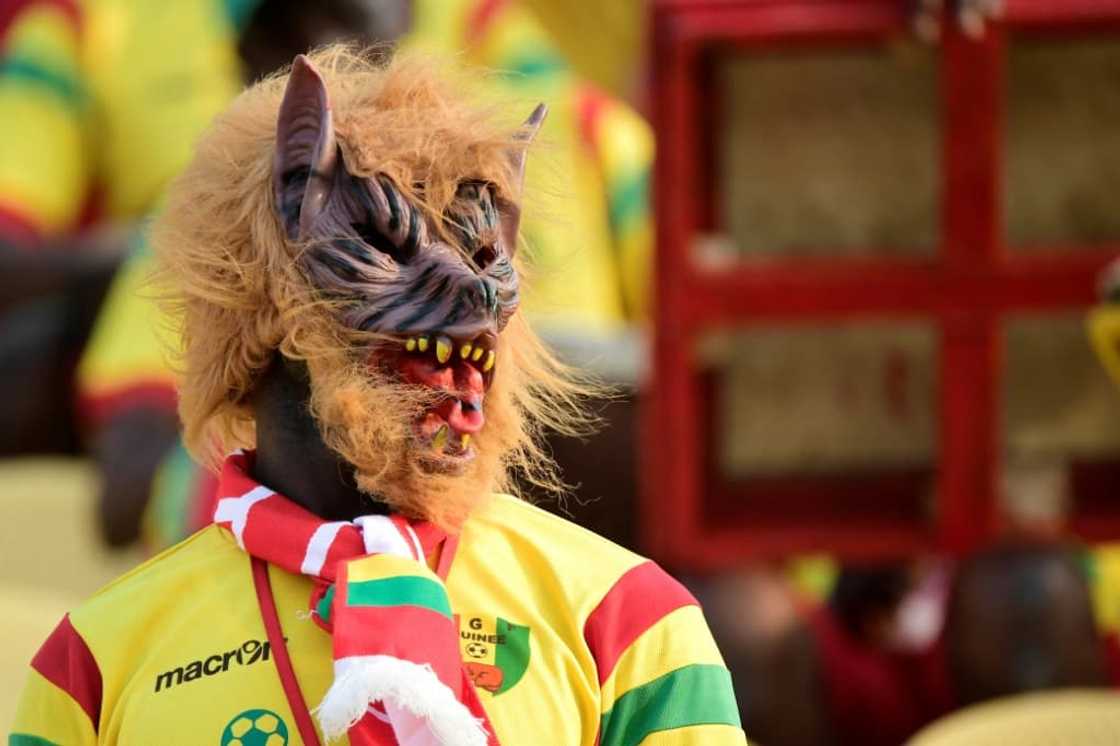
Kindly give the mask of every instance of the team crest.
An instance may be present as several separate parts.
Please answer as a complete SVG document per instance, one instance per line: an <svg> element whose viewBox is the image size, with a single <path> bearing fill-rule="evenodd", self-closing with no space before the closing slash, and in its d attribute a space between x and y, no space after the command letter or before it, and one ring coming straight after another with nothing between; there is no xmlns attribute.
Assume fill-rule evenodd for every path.
<svg viewBox="0 0 1120 746"><path fill-rule="evenodd" d="M528 666L530 658L530 627L513 624L502 618L488 618L476 615L457 616L460 632L460 646L465 668L477 688L499 695L507 691L520 681Z"/></svg>

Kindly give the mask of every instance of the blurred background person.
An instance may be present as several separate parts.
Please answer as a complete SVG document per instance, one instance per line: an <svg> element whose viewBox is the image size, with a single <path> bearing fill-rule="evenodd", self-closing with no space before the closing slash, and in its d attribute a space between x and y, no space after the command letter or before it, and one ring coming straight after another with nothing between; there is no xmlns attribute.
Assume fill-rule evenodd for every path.
<svg viewBox="0 0 1120 746"><path fill-rule="evenodd" d="M192 2L170 7L128 1L30 2L6 3L0 20L3 56L0 66L0 91L8 117L0 153L0 252L11 269L5 274L3 322L19 332L6 335L1 368L8 384L25 395L9 399L0 412L4 453L73 452L89 447L99 464L102 481L99 516L102 533L111 545L134 540L156 469L177 442L174 387L154 303L141 293L149 267L141 220L157 207L162 189L183 164L198 133L241 87L242 80L267 74L276 54L287 56L342 35L364 38L392 34L404 18L369 14L361 3L329 2L319 4ZM168 488L179 487L188 472L178 467ZM282 13L288 24L272 23Z"/></svg>

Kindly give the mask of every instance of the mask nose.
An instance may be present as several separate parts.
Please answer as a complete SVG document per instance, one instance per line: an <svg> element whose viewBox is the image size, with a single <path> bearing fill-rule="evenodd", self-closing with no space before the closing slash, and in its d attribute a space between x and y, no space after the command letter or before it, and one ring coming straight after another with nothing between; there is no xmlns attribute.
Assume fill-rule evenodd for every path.
<svg viewBox="0 0 1120 746"><path fill-rule="evenodd" d="M498 295L496 283L487 278L475 276L474 277L464 278L459 287L459 291L465 302L475 309L491 314L496 314L498 307Z"/></svg>

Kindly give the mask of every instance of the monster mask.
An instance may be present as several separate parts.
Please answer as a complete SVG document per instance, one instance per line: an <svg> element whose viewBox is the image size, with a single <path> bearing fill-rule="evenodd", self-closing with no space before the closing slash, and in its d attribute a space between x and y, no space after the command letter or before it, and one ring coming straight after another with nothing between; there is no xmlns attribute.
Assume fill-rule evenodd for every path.
<svg viewBox="0 0 1120 746"><path fill-rule="evenodd" d="M201 143L195 160L173 189L155 234L182 320L184 372L180 410L194 451L253 445L251 389L276 352L306 363L311 379L310 409L325 443L353 467L358 487L396 509L451 525L459 523L485 494L507 486L510 467L521 467L531 479L555 487L534 437L543 424L568 431L578 418L572 407L582 388L540 345L518 313L519 275L515 266L525 152L546 115L541 104L521 126L499 122L426 61L402 61L378 67L339 47L296 59L288 76L268 79L244 93Z"/></svg>
<svg viewBox="0 0 1120 746"><path fill-rule="evenodd" d="M295 60L279 111L273 177L276 212L289 239L307 247L299 257L311 285L338 304L344 325L383 340L371 345L369 364L383 374L435 392L432 403L415 423L414 434L428 469L457 474L475 454L470 441L485 425L484 401L497 363L497 338L518 308L519 280L513 263L518 231L520 190L526 150L513 146L508 154L509 186L517 192L501 195L496 184L470 173L456 183L452 201L439 214L423 203L425 187L422 173L406 189L383 171L361 176L349 171L335 134L328 91L316 69L302 55ZM543 121L546 107L539 105L516 136L527 145Z"/></svg>

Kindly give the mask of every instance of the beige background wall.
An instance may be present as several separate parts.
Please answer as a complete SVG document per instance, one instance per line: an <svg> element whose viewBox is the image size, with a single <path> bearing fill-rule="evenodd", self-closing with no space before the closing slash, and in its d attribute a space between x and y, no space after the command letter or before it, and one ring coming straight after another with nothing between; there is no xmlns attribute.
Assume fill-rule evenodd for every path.
<svg viewBox="0 0 1120 746"><path fill-rule="evenodd" d="M67 611L104 584L140 561L139 551L113 554L99 546L92 532L96 482L94 472L86 462L68 459L27 459L0 463L0 594L0 733L7 734L18 695L27 675L28 663L41 643Z"/></svg>

